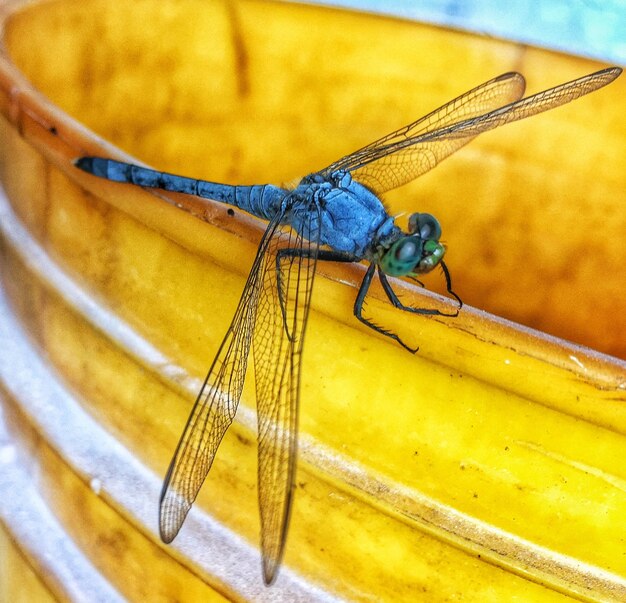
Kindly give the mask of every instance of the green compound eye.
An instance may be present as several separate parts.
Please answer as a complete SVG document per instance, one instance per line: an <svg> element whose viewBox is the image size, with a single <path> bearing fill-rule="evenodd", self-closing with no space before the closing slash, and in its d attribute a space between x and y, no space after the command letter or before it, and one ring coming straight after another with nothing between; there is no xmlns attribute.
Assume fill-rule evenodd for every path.
<svg viewBox="0 0 626 603"><path fill-rule="evenodd" d="M419 237L414 235L407 235L393 243L380 260L380 266L385 273L391 276L404 276L411 273L422 259L423 243Z"/></svg>
<svg viewBox="0 0 626 603"><path fill-rule="evenodd" d="M438 241L442 233L440 224L434 216L428 213L414 213L409 218L409 232L419 235L422 240L433 240Z"/></svg>
<svg viewBox="0 0 626 603"><path fill-rule="evenodd" d="M440 263L445 253L445 246L438 241L441 234L441 226L435 217L427 213L413 213L409 219L409 234L405 235L393 243L379 261L381 269L390 276L402 276L428 273Z"/></svg>

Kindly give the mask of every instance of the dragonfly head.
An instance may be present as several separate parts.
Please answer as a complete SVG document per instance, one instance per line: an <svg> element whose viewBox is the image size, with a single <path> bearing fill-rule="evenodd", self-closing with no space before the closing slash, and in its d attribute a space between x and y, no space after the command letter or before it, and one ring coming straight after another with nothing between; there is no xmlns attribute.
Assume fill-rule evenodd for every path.
<svg viewBox="0 0 626 603"><path fill-rule="evenodd" d="M380 266L385 273L391 276L411 276L429 272L440 263L445 253L445 247L439 240L441 233L441 226L435 217L427 213L416 213L409 216L409 232L403 234L391 244L379 260Z"/></svg>

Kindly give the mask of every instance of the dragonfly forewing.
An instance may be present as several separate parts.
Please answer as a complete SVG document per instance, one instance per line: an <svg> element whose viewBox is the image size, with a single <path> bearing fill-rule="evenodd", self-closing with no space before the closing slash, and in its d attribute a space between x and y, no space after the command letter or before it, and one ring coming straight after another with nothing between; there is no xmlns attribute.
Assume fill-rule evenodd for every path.
<svg viewBox="0 0 626 603"><path fill-rule="evenodd" d="M440 162L480 134L512 122L523 119L560 106L605 86L619 76L621 69L614 67L599 71L530 96L495 108L489 112L460 120L455 120L461 113L445 110L450 103L434 113L442 116L439 124L431 124L426 131L415 134L413 128L407 133L404 128L390 135L336 163L351 173L354 179L364 184L379 194L408 182L433 168ZM481 86L470 92L468 104L471 105L472 93L481 90ZM498 94L487 96L497 102ZM467 94L453 101L453 105ZM482 85L487 86L499 78Z"/></svg>

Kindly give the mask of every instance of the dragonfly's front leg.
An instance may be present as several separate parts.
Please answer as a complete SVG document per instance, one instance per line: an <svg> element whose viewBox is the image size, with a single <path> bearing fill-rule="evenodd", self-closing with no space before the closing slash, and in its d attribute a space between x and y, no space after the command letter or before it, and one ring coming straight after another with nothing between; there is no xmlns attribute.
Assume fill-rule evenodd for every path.
<svg viewBox="0 0 626 603"><path fill-rule="evenodd" d="M463 304L462 300L459 297L451 288L451 279L446 266L442 261L441 265L446 279L448 293L454 297L460 305L453 313L447 313L436 309L426 308L417 308L405 305L401 302L392 288L384 272L378 267L379 277L384 290L388 298L395 307L404 311L425 315L434 315L450 317L457 317Z"/></svg>
<svg viewBox="0 0 626 603"><path fill-rule="evenodd" d="M411 353L416 353L419 348L412 348L403 342L401 338L396 334L374 323L362 315L363 304L371 283L377 264L371 263L362 281L354 306L354 315L364 324L377 332L394 340Z"/></svg>
<svg viewBox="0 0 626 603"><path fill-rule="evenodd" d="M411 353L416 353L419 348L413 348L408 345L395 333L376 324L362 314L363 304L371 283L377 265L372 263L368 269L362 282L354 306L354 315L364 324L377 332L394 340ZM283 282L283 272L282 263L289 258L299 257L304 258L313 258L314 254L312 249L283 248L276 253L276 268L278 296L282 314L285 331L291 342L292 336L288 327L285 293ZM379 274L382 286L391 302L396 308L420 314L433 315L454 316L458 315L458 310L453 314L447 314L435 309L415 308L402 304L391 287L383 272L379 270ZM349 253L318 249L315 256L318 260L341 262L358 262L360 258ZM458 300L460 309L462 303L461 299L451 290L451 283L448 271L444 268L449 293Z"/></svg>
<svg viewBox="0 0 626 603"><path fill-rule="evenodd" d="M286 294L283 282L283 262L291 258L305 258L348 263L357 262L361 259L352 254L345 252L327 250L299 248L284 248L277 251L276 256L276 274L278 298L283 320L284 329L290 341L293 341L288 325L286 306Z"/></svg>

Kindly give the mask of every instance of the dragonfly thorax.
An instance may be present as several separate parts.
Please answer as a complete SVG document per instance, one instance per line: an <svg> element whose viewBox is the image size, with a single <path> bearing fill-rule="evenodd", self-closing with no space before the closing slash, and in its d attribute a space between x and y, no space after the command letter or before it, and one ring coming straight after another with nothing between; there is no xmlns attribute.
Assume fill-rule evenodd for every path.
<svg viewBox="0 0 626 603"><path fill-rule="evenodd" d="M371 190L354 180L348 172L338 171L327 175L320 173L312 174L304 178L293 192L294 205L291 217L291 225L301 234L308 238L305 224L312 200L319 209L320 229L320 244L326 245L335 251L348 253L361 258L370 257L379 240L397 237L400 232L380 200Z"/></svg>

